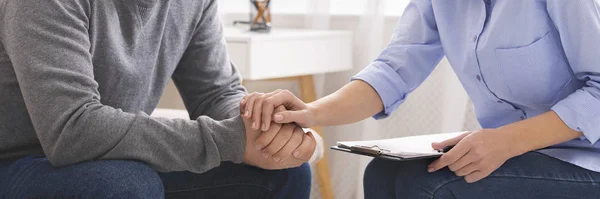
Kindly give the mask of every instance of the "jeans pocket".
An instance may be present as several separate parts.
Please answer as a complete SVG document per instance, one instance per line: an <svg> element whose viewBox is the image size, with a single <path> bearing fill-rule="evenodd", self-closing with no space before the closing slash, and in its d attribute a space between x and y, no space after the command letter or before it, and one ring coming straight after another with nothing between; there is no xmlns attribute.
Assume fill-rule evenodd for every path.
<svg viewBox="0 0 600 199"><path fill-rule="evenodd" d="M499 69L504 77L508 88L514 101L527 105L544 104L551 104L555 102L565 87L572 79L572 72L557 39L554 35L552 30L536 41L526 46L511 48L500 48L496 49L496 56Z"/></svg>

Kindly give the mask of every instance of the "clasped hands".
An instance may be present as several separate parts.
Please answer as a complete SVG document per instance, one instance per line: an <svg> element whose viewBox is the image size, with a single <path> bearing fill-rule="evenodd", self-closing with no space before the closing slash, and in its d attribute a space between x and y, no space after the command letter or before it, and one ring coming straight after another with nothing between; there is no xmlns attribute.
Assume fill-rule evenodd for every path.
<svg viewBox="0 0 600 199"><path fill-rule="evenodd" d="M259 93L254 93L245 97L240 104L240 110L246 130L246 152L244 158L244 163L266 169L273 170L291 168L297 167L310 160L315 150L317 144L312 132L306 132L300 127L294 123L288 123L282 124L269 122L269 128L261 129L259 128L260 121L253 120L252 113L257 106L253 103L246 103L248 98L253 100L263 94ZM272 109L271 112L276 113L287 110L283 105Z"/></svg>

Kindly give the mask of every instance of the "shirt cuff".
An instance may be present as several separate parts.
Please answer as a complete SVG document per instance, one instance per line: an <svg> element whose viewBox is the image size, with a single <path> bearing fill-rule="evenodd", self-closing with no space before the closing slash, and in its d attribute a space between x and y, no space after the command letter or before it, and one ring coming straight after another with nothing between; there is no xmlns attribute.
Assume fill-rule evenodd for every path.
<svg viewBox="0 0 600 199"><path fill-rule="evenodd" d="M568 127L576 131L582 132L585 138L592 144L596 143L600 138L600 101L585 90L581 89L565 98L552 107L552 109Z"/></svg>
<svg viewBox="0 0 600 199"><path fill-rule="evenodd" d="M398 74L393 69L383 62L373 62L352 78L352 81L357 80L361 80L367 83L376 90L384 105L384 110L373 116L376 119L383 119L387 117L398 108L401 103L405 100L406 94L406 84Z"/></svg>
<svg viewBox="0 0 600 199"><path fill-rule="evenodd" d="M207 131L214 142L216 146L216 151L209 151L207 155L218 155L220 159L220 162L226 161L230 161L234 163L242 163L244 158L246 143L246 130L241 116L237 116L232 118L220 121L215 121L205 116L198 117L198 120L205 120L206 123L211 123L213 130ZM207 140L206 142L211 142Z"/></svg>

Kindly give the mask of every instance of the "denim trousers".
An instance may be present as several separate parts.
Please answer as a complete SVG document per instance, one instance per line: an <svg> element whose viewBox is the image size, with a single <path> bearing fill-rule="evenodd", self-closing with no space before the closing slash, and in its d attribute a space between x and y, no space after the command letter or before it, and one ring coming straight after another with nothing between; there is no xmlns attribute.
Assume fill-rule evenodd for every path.
<svg viewBox="0 0 600 199"><path fill-rule="evenodd" d="M561 198L580 198L585 199L600 198L600 173L588 170L537 152L530 152L510 159L487 177L474 183L467 183L463 177L458 177L447 168L431 173L427 173L427 166L435 159L427 159L402 162L379 159L372 160L366 169L364 179L364 191L366 199L394 199L407 198L414 199L429 198L436 198L450 199L454 198L471 199L499 198L504 199L522 198L531 199L540 198L544 199Z"/></svg>
<svg viewBox="0 0 600 199"><path fill-rule="evenodd" d="M267 198L308 199L310 192L311 174L309 166L305 164L297 168L282 170L266 170L246 165L224 162L218 167L201 174L186 172L179 172L161 173L155 171L145 164L140 162L124 160L104 160L90 161L64 167L56 168L51 165L46 157L40 156L29 156L14 161L0 162L0 198L144 198L207 198L211 199L248 198L255 198L260 199Z"/></svg>

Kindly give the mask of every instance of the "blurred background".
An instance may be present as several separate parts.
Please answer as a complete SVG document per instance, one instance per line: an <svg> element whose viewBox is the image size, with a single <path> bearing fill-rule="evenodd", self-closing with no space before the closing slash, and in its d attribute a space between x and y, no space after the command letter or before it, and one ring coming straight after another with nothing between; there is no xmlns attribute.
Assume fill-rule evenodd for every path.
<svg viewBox="0 0 600 199"><path fill-rule="evenodd" d="M275 78L261 80L261 70L275 70L286 71L293 67L299 75L312 77L316 97L320 98L337 90L347 83L351 77L370 63L385 47L392 35L398 21L409 1L405 0L271 0L270 7L272 28L270 33L247 33L248 27L240 26L232 27L235 20L248 20L252 8L249 0L219 0L220 16L227 28L225 33L233 63L239 68L245 78L244 83L250 92L269 92L279 88L289 90L301 96L302 84L292 78ZM440 63L429 78L414 92L410 94L407 101L389 118L377 121L370 119L355 124L332 127L325 127L319 132L324 138L326 149L339 141L378 139L424 134L476 130L480 128L466 94L445 58ZM344 40L343 48L350 48L347 56L335 54L325 67L330 66L337 71L320 72L312 70L302 73L303 67L297 67L298 62L321 63L321 60L312 60L314 56L307 54L298 55L304 59L293 63L271 59L278 62L271 68L259 66L261 62L247 61L261 59L257 52L263 47L242 48L242 58L232 55L238 53L236 39L245 38L249 46L251 42L266 41L272 37L279 36L276 44L266 48L274 48L270 57L291 57L284 49L292 49L297 47L287 40L318 37L310 37L301 31L297 34L280 34L279 30L289 30L293 31L302 30L321 31L314 33L326 35L327 31L341 31L352 34L350 40ZM350 199L363 197L362 188L362 176L366 165L371 159L324 149L332 184L330 190L336 198ZM170 84L159 104L159 108L168 109L184 109L176 89ZM322 189L315 175L311 198L322 198ZM237 30L235 39L228 31ZM350 66L336 67L337 63Z"/></svg>

